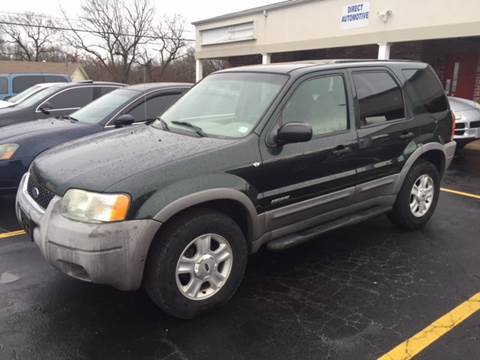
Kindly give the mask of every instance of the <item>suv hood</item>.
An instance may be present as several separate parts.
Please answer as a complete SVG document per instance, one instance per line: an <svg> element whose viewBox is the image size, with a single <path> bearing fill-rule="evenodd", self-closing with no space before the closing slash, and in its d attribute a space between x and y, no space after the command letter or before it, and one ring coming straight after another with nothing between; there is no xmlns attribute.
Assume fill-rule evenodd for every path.
<svg viewBox="0 0 480 360"><path fill-rule="evenodd" d="M163 166L173 161L224 146L234 140L229 140L210 138L201 138L169 132L157 129L151 126L141 125L97 134L61 145L40 155L32 164L31 172L38 181L57 194L62 196L70 188L76 188L98 192L103 192L114 184L129 177L150 169Z"/></svg>

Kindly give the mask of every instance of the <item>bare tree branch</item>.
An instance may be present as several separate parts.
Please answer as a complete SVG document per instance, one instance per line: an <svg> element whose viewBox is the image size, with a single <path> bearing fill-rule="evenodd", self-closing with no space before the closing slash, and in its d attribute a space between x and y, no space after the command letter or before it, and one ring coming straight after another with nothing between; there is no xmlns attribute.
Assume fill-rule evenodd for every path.
<svg viewBox="0 0 480 360"><path fill-rule="evenodd" d="M40 61L45 60L48 55L57 50L53 45L55 41L55 36L57 32L54 28L53 20L43 16L30 12L25 12L24 14L16 15L9 15L0 17L1 22L0 25L0 32L4 34L4 38L5 42L13 46L15 50L14 56L22 60L33 61Z"/></svg>
<svg viewBox="0 0 480 360"><path fill-rule="evenodd" d="M113 79L124 82L128 82L132 67L138 56L140 46L147 44L147 35L151 30L154 10L149 0L134 0L128 4L123 0L85 0L81 8L82 14L79 19L79 23L74 26L64 11L64 17L70 31L64 35L66 41L72 47L92 55L104 69L109 72ZM83 31L91 33L86 37Z"/></svg>

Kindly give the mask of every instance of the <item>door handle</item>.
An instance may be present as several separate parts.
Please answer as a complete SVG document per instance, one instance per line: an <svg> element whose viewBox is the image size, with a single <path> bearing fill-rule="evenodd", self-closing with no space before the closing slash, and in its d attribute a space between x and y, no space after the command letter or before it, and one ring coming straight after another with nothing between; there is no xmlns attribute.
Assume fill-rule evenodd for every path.
<svg viewBox="0 0 480 360"><path fill-rule="evenodd" d="M413 138L414 138L415 134L412 132L406 132L408 133L403 133L400 135L399 136L400 139L405 140L409 140Z"/></svg>
<svg viewBox="0 0 480 360"><path fill-rule="evenodd" d="M352 151L350 147L342 145L340 145L336 147L332 152L335 156L341 156L345 154L349 153Z"/></svg>

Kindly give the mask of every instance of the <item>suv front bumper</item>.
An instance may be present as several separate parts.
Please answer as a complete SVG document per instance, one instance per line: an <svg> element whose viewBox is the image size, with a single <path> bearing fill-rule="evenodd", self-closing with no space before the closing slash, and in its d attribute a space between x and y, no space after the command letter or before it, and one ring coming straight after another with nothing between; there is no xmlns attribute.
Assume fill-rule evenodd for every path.
<svg viewBox="0 0 480 360"><path fill-rule="evenodd" d="M162 223L152 220L136 220L113 223L83 223L70 220L60 214L61 197L55 196L46 209L42 209L27 192L27 186L29 174L23 176L18 190L16 200L16 214L19 221L30 232L30 236L37 245L48 262L68 275L78 279L95 283L110 285L120 290L137 290L141 285L145 263L151 242Z"/></svg>

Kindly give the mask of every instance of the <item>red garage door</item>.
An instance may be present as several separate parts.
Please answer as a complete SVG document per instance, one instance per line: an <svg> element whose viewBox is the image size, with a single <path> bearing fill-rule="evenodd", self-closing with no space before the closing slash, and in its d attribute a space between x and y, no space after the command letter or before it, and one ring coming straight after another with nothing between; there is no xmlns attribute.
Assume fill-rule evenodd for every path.
<svg viewBox="0 0 480 360"><path fill-rule="evenodd" d="M447 68L445 75L445 88L449 96L453 96L470 99L473 99L475 79L478 62L478 54L464 54L453 54L449 55Z"/></svg>

